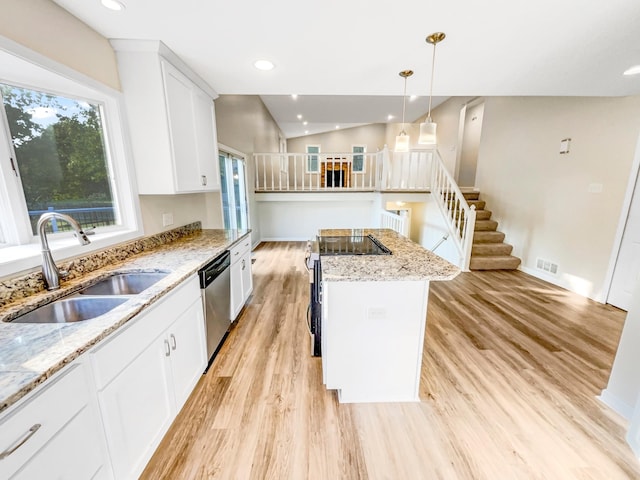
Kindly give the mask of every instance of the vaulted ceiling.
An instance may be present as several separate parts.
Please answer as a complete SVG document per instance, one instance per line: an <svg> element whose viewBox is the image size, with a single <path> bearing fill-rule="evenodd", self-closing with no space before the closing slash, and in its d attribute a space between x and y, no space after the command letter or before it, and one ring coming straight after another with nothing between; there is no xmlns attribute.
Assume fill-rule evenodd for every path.
<svg viewBox="0 0 640 480"><path fill-rule="evenodd" d="M265 102L288 137L299 120L293 116L303 112L310 125L326 123L327 130L337 124L351 125L383 121L390 115L401 116L402 81L397 72L409 68L416 72L408 81L408 95L428 96L432 47L424 42L427 34L443 30L448 36L437 48L434 93L435 97L512 95L577 96L611 96L640 94L640 76L630 77L621 75L625 69L640 62L640 3L636 0L610 0L599 2L568 0L507 1L503 0L463 0L434 2L429 0L274 0L269 2L254 0L122 0L126 7L121 13L105 9L98 0L54 0L58 4L108 38L160 39L221 94L252 94L265 96ZM311 96L308 111L300 112L300 104L292 103L290 95ZM272 71L258 71L252 64L259 59L269 59L276 65ZM424 98L413 104L420 107L406 116L415 118L426 111ZM332 121L321 121L328 105L332 105Z"/></svg>

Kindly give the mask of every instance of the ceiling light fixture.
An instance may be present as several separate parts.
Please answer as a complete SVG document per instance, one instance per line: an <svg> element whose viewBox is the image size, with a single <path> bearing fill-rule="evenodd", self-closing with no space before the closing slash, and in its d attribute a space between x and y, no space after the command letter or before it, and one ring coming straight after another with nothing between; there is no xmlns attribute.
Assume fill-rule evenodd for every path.
<svg viewBox="0 0 640 480"><path fill-rule="evenodd" d="M297 100L298 96L297 94L292 94L291 96L293 100Z"/></svg>
<svg viewBox="0 0 640 480"><path fill-rule="evenodd" d="M636 65L629 68L625 71L624 71L623 75L629 76L634 75L640 74L640 65Z"/></svg>
<svg viewBox="0 0 640 480"><path fill-rule="evenodd" d="M395 117L391 114L390 114L387 116L387 120L391 120Z"/></svg>
<svg viewBox="0 0 640 480"><path fill-rule="evenodd" d="M418 98L417 95L412 95L409 97L409 101L412 102L416 100Z"/></svg>
<svg viewBox="0 0 640 480"><path fill-rule="evenodd" d="M271 61L267 60L258 60L254 62L254 67L258 69L263 71L267 71L272 70L275 66Z"/></svg>
<svg viewBox="0 0 640 480"><path fill-rule="evenodd" d="M105 7L111 10L116 11L121 11L125 9L125 5L119 1L117 0L101 0L101 4Z"/></svg>
<svg viewBox="0 0 640 480"><path fill-rule="evenodd" d="M402 119L402 128L400 132L396 137L395 149L393 150L396 152L408 152L410 145L410 137L406 133L404 129L405 127L406 94L407 78L413 75L414 72L411 70L404 70L399 73L400 76L404 78L403 104Z"/></svg>
<svg viewBox="0 0 640 480"><path fill-rule="evenodd" d="M302 114L298 114L297 117L300 121L302 118Z"/></svg>
<svg viewBox="0 0 640 480"><path fill-rule="evenodd" d="M340 126L338 125L335 126L336 129L340 129Z"/></svg>
<svg viewBox="0 0 640 480"><path fill-rule="evenodd" d="M303 124L303 125L307 126L305 125L308 125L308 121L304 121Z"/></svg>
<svg viewBox="0 0 640 480"><path fill-rule="evenodd" d="M309 133L309 130L305 130L304 133L307 134Z"/></svg>
<svg viewBox="0 0 640 480"><path fill-rule="evenodd" d="M436 45L445 39L446 35L442 32L435 32L426 37L426 42L433 45L431 76L429 99L429 107L426 121L420 124L420 131L419 144L434 145L437 143L436 132L437 123L433 122L431 117L432 97L434 77Z"/></svg>

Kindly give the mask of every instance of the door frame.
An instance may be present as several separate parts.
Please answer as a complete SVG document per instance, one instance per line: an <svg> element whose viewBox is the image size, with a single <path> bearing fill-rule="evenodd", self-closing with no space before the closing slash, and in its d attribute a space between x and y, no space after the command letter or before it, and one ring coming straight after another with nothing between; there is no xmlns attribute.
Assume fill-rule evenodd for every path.
<svg viewBox="0 0 640 480"><path fill-rule="evenodd" d="M608 267L604 282L602 299L603 303L607 303L609 298L615 269L622 243L622 239L626 226L636 185L640 179L640 135L639 133L633 160L631 167L625 195L623 202L611 253ZM640 195L640 187L638 192Z"/></svg>
<svg viewBox="0 0 640 480"><path fill-rule="evenodd" d="M479 96L481 97L473 97L462 105L460 109L457 140L456 145L456 150L455 171L454 178L458 183L461 163L461 159L463 143L467 109L485 102L485 97ZM476 174L477 170L478 163L476 165ZM474 182L474 188L476 188L475 181Z"/></svg>

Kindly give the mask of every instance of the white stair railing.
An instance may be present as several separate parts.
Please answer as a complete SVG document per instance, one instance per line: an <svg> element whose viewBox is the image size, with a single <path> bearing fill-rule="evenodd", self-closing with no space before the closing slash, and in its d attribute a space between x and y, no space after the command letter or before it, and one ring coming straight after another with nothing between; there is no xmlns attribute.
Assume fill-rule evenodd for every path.
<svg viewBox="0 0 640 480"><path fill-rule="evenodd" d="M460 268L464 271L469 271L469 267L475 227L476 215L475 206L470 206L453 178L446 168L438 152L434 150L432 169L431 193L443 216L448 227L450 235L460 255Z"/></svg>
<svg viewBox="0 0 640 480"><path fill-rule="evenodd" d="M409 231L410 225L409 219L406 215L402 215L396 214L386 210L381 210L381 228L389 228L406 237L410 236L409 235Z"/></svg>

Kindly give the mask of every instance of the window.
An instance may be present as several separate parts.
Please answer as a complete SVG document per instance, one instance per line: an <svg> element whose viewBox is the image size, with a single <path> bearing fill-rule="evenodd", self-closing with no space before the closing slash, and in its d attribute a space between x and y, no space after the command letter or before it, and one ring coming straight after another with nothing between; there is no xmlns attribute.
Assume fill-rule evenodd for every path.
<svg viewBox="0 0 640 480"><path fill-rule="evenodd" d="M109 172L103 132L103 113L100 105L49 93L0 83L0 95L2 99L3 115L10 134L13 151L11 161L23 193L32 234L37 234L36 227L39 218L43 213L53 210L70 215L86 228L114 225L118 223L112 190L112 179ZM72 229L66 222L58 223L54 221L49 228L54 232Z"/></svg>
<svg viewBox="0 0 640 480"><path fill-rule="evenodd" d="M223 212L224 226L227 229L249 229L249 220L246 187L246 172L244 156L238 152L228 153L233 150L228 147L220 146L219 151L220 172L221 180L221 191Z"/></svg>
<svg viewBox="0 0 640 480"><path fill-rule="evenodd" d="M320 166L319 155L307 155L306 168L306 173L320 173ZM320 154L320 145L306 145L306 154Z"/></svg>
<svg viewBox="0 0 640 480"><path fill-rule="evenodd" d="M124 104L120 93L46 57L4 39L0 36L0 160L0 278L39 266L41 262L39 250L32 245L38 241L34 228L42 211L55 210L70 214L86 228L96 227L89 246L80 246L64 222L56 222L50 230L56 233L49 235L49 245L57 262L76 255L80 256L142 235L137 193L122 126Z"/></svg>
<svg viewBox="0 0 640 480"><path fill-rule="evenodd" d="M365 157L364 153L366 153L366 145L352 145L352 152L353 153L352 160L352 169L353 173L365 173Z"/></svg>

